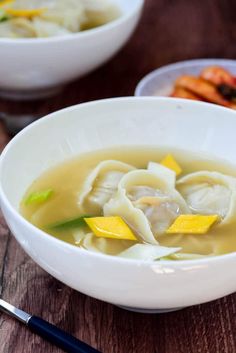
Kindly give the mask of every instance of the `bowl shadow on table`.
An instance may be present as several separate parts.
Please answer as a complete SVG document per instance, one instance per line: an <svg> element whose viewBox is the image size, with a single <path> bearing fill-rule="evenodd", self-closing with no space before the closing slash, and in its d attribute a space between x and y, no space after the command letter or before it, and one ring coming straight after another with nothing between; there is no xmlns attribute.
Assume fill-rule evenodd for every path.
<svg viewBox="0 0 236 353"><path fill-rule="evenodd" d="M229 308L235 308L235 295L209 303L192 307L171 313L159 314L147 314L133 313L84 295L73 290L49 276L31 261L27 259L20 269L22 280L24 271L34 273L37 284L32 292L30 281L25 292L21 297L21 305L30 311L35 310L34 314L44 317L57 325L105 353L148 352L176 353L197 352L218 352L217 347L221 347L219 352L233 352L224 349L224 340L226 332L234 332L232 325L236 326L235 322L229 317ZM23 327L19 327L18 332L27 335L27 342L33 340L31 333L25 333ZM11 279L13 288L17 279L14 275ZM47 343L41 341L42 347L48 348ZM230 341L233 337L226 337L225 339ZM39 291L36 287L44 289Z"/></svg>
<svg viewBox="0 0 236 353"><path fill-rule="evenodd" d="M159 314L143 314L130 312L110 304L105 303L91 298L72 290L54 280L50 282L60 286L61 291L68 299L68 304L67 311L69 320L64 321L65 329L72 330L82 339L100 349L103 353L150 352L174 353L199 352L217 352L217 347L221 347L219 352L226 352L227 347L224 348L223 336L227 341L233 338L225 337L222 328L222 319L224 319L224 330L229 332L232 324L236 327L235 322L229 317L229 309L235 307L235 295L209 303L192 307L171 313Z"/></svg>
<svg viewBox="0 0 236 353"><path fill-rule="evenodd" d="M224 322L225 330L229 332L232 324L236 326L229 317L228 312L230 306L233 307L235 300L235 296L231 296L206 304L193 307L170 313L160 314L144 314L128 312L115 306L100 302L91 298L72 293L72 297L75 297L79 301L83 300L87 309L86 316L90 314L96 321L96 325L94 329L99 329L99 336L102 337L101 344L101 348L103 352L121 353L130 352L153 352L170 353L203 352L218 352L217 347L221 353L228 351L222 338L230 341L233 337L227 337L222 329L222 319L228 315L228 319ZM234 352L234 346L232 342L232 352ZM113 346L113 349L107 348Z"/></svg>

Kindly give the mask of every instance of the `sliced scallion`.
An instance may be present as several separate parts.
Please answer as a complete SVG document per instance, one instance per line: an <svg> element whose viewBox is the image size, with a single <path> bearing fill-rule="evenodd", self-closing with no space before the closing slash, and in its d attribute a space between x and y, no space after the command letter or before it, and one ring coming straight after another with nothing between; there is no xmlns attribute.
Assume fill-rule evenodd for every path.
<svg viewBox="0 0 236 353"><path fill-rule="evenodd" d="M0 9L0 23L5 21L9 20L9 17L7 13L2 9Z"/></svg>
<svg viewBox="0 0 236 353"><path fill-rule="evenodd" d="M24 202L26 206L34 204L37 204L42 203L46 201L52 196L53 192L53 190L51 189L46 189L48 190L38 191L34 192L29 195L25 200Z"/></svg>
<svg viewBox="0 0 236 353"><path fill-rule="evenodd" d="M91 216L86 215L60 222L47 226L47 229L58 231L66 230L71 229L78 228L84 226L86 226L86 221L85 223L84 218L90 218Z"/></svg>

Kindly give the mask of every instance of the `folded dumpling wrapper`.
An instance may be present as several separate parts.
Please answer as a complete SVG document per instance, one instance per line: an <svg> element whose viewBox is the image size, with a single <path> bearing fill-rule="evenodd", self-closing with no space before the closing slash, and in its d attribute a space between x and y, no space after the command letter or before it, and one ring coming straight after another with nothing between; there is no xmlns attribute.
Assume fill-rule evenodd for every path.
<svg viewBox="0 0 236 353"><path fill-rule="evenodd" d="M131 246L133 242L126 240L119 240L104 238L100 238L96 237L93 233L89 233L85 231L84 230L84 235L81 239L82 232L76 236L80 237L79 244L80 246L89 251L111 255L117 255Z"/></svg>
<svg viewBox="0 0 236 353"><path fill-rule="evenodd" d="M105 216L121 216L131 228L146 242L150 244L157 244L156 236L164 233L166 229L170 226L179 214L186 214L191 213L184 199L175 189L173 183L173 172L170 170L170 177L166 176L167 168L158 166L159 169L164 168L163 172L153 171L154 167L152 164L151 170L135 170L130 172L123 176L119 183L116 194L104 206L103 210Z"/></svg>
<svg viewBox="0 0 236 353"><path fill-rule="evenodd" d="M178 190L184 198L189 207L194 214L210 215L215 214L221 218L221 225L230 223L236 220L236 178L216 172L202 171L199 172L191 173L178 180L177 185Z"/></svg>
<svg viewBox="0 0 236 353"><path fill-rule="evenodd" d="M128 164L114 160L107 160L99 163L92 171L88 176L82 188L82 190L79 196L79 205L82 211L86 212L87 209L95 215L100 215L103 207L106 202L108 202L115 192L116 192L118 184L123 176L130 171L135 170L135 168Z"/></svg>
<svg viewBox="0 0 236 353"><path fill-rule="evenodd" d="M51 37L61 36L70 34L70 31L64 27L58 24L42 18L37 18L39 17L32 19L32 22L31 22L35 32L35 36L38 37L44 38Z"/></svg>
<svg viewBox="0 0 236 353"><path fill-rule="evenodd" d="M149 162L148 165L147 170L153 173L156 173L160 178L164 179L167 184L168 184L170 188L175 188L176 180L176 173L172 170L158 163L153 162Z"/></svg>
<svg viewBox="0 0 236 353"><path fill-rule="evenodd" d="M173 248L163 247L158 245L144 244L137 244L131 247L118 254L119 257L130 259L134 259L148 261L152 261L168 256L177 252L181 250L181 248Z"/></svg>
<svg viewBox="0 0 236 353"><path fill-rule="evenodd" d="M56 24L62 28L68 31L68 33L72 33L79 32L83 23L86 22L86 8L83 2L78 0L46 0L45 3L45 7L47 7L47 11L43 12L40 17L45 20L52 23Z"/></svg>
<svg viewBox="0 0 236 353"><path fill-rule="evenodd" d="M143 244L136 244L131 247L131 242L104 238L98 238L92 233L87 233L84 231L78 233L79 243L77 244L88 250L94 252L107 254L125 258L135 259L139 260L152 261L174 254L182 249L180 248L170 248L157 245Z"/></svg>

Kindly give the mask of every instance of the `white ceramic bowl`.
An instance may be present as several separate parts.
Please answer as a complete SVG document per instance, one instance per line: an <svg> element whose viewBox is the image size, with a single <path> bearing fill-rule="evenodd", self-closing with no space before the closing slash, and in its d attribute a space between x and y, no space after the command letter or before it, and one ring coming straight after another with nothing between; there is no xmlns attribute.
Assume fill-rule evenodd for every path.
<svg viewBox="0 0 236 353"><path fill-rule="evenodd" d="M203 69L208 66L214 65L218 65L228 70L233 74L236 75L236 60L220 59L198 59L196 60L191 60L183 61L168 65L164 66L153 71L144 77L139 83L136 88L135 93L136 96L169 96L173 90L174 84L177 78L182 75L191 75L198 76Z"/></svg>
<svg viewBox="0 0 236 353"><path fill-rule="evenodd" d="M133 146L131 145L171 146L201 153L210 153L236 163L235 133L236 129L236 113L232 110L209 104L170 98L133 97L97 101L76 106L52 114L28 126L10 142L0 157L0 200L3 213L12 232L25 251L44 269L53 276L73 288L98 299L137 310L169 310L206 302L234 292L236 288L236 252L222 256L198 260L174 262L169 261L157 262L147 262L123 259L86 251L61 241L36 228L22 217L18 211L19 203L29 185L44 171L60 162L85 152L122 145Z"/></svg>
<svg viewBox="0 0 236 353"><path fill-rule="evenodd" d="M122 9L122 15L120 18L100 27L75 34L60 37L36 39L10 39L0 38L1 57L0 74L0 96L16 99L35 99L54 94L64 85L72 80L82 76L98 67L112 57L126 42L135 28L139 20L144 0L112 0Z"/></svg>

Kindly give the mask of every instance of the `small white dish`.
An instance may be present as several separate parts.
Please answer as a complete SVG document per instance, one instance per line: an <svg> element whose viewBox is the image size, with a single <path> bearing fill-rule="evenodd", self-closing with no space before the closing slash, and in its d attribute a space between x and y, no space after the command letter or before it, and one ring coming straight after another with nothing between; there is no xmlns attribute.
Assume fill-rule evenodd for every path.
<svg viewBox="0 0 236 353"><path fill-rule="evenodd" d="M148 312L162 312L202 303L213 300L236 291L236 253L198 260L180 261L155 261L157 262L131 260L90 252L54 238L34 226L24 219L19 212L19 204L28 186L48 168L82 153L117 146L159 146L183 149L203 154L212 154L236 164L236 145L234 144L236 127L236 111L211 104L172 98L133 97L104 100L78 105L54 113L33 123L18 134L7 146L0 157L0 200L3 213L12 232L25 251L45 270L60 281L77 290L98 299L137 311Z"/></svg>
<svg viewBox="0 0 236 353"><path fill-rule="evenodd" d="M121 10L122 14L119 18L105 25L92 29L69 35L56 37L44 38L32 38L18 39L0 38L1 57L0 74L0 96L12 99L36 99L50 96L57 93L63 86L71 81L84 75L97 68L116 54L127 41L133 32L139 20L144 2L144 0L112 0Z"/></svg>
<svg viewBox="0 0 236 353"><path fill-rule="evenodd" d="M164 66L153 71L144 77L138 84L135 90L135 96L169 96L173 90L175 81L179 76L184 75L191 75L198 76L203 69L208 66L214 65L218 65L228 70L236 76L236 60L220 59L198 59L196 60L191 60L183 61L168 65Z"/></svg>

